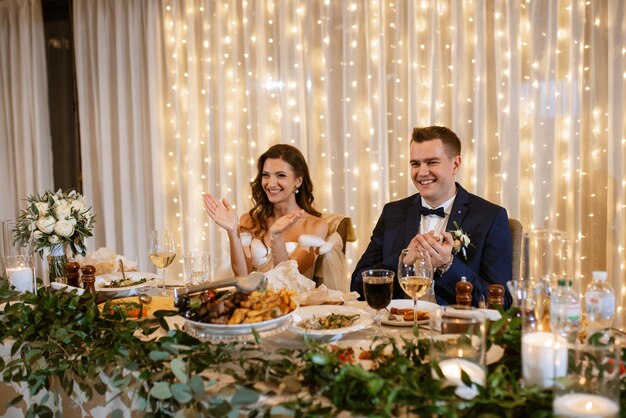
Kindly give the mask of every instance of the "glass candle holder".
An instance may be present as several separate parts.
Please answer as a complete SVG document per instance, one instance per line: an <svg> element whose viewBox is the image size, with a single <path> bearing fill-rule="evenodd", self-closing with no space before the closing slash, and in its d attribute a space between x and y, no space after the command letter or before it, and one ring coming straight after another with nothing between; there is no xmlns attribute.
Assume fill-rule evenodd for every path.
<svg viewBox="0 0 626 418"><path fill-rule="evenodd" d="M556 417L563 418L584 417L611 418L620 416L620 377L621 367L620 356L621 350L615 337L610 330L593 336L588 342L582 343L578 341L576 343L567 345L567 360L564 375L555 381L554 390L553 412Z"/></svg>
<svg viewBox="0 0 626 418"><path fill-rule="evenodd" d="M12 255L4 258L5 273L8 280L15 289L20 292L36 292L36 279L33 259L31 256L23 255Z"/></svg>
<svg viewBox="0 0 626 418"><path fill-rule="evenodd" d="M461 306L449 306L444 310L435 310L431 312L430 321L431 332L430 341L430 352L433 378L444 378L444 385L456 386L455 394L467 400L475 397L478 393L477 385L484 386L486 382L485 354L486 350L486 319L483 313L471 307ZM469 386L464 383L462 377L463 371L467 374L473 383Z"/></svg>

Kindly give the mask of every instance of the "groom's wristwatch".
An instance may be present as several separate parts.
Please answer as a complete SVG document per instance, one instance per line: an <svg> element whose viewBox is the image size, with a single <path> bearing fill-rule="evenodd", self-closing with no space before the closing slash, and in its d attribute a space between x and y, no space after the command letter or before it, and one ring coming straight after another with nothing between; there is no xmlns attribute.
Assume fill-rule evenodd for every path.
<svg viewBox="0 0 626 418"><path fill-rule="evenodd" d="M454 259L454 255L452 253L450 259L446 264L438 268L441 277L452 265Z"/></svg>

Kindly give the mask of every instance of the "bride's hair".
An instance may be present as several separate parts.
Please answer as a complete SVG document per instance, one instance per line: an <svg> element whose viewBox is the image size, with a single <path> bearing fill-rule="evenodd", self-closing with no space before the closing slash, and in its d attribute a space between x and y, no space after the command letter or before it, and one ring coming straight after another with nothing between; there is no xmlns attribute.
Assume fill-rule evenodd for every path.
<svg viewBox="0 0 626 418"><path fill-rule="evenodd" d="M313 186L306 161L301 152L296 148L287 144L278 144L272 146L264 153L259 158L257 165L258 170L256 178L250 183L252 194L253 208L248 212L252 222L250 227L241 226L242 230L250 231L254 235L262 239L268 231L268 224L267 219L273 215L273 205L269 200L262 186L262 177L264 164L267 159L280 159L288 163L292 168L296 178L301 177L303 181L295 195L297 205L313 216L320 217L321 213L314 208Z"/></svg>

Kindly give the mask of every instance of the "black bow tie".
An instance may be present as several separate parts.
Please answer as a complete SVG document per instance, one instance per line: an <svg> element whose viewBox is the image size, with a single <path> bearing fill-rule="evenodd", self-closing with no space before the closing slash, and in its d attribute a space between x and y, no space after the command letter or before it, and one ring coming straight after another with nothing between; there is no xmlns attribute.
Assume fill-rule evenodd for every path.
<svg viewBox="0 0 626 418"><path fill-rule="evenodd" d="M423 207L422 207L421 211L421 215L423 216L434 215L444 218L445 217L445 213L443 207L440 207L435 209L431 209Z"/></svg>

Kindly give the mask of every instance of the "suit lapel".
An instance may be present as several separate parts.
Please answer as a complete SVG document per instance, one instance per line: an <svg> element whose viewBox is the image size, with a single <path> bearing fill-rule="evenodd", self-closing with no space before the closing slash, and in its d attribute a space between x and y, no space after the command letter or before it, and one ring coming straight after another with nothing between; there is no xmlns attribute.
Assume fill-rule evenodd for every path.
<svg viewBox="0 0 626 418"><path fill-rule="evenodd" d="M460 227L463 219L468 211L469 197L468 192L464 189L457 183L457 194L452 207L448 221L446 229L447 231L455 229L454 223L455 221Z"/></svg>
<svg viewBox="0 0 626 418"><path fill-rule="evenodd" d="M409 207L407 212L406 225L406 243L405 248L412 239L418 233L421 220L421 198L419 194L416 194Z"/></svg>

